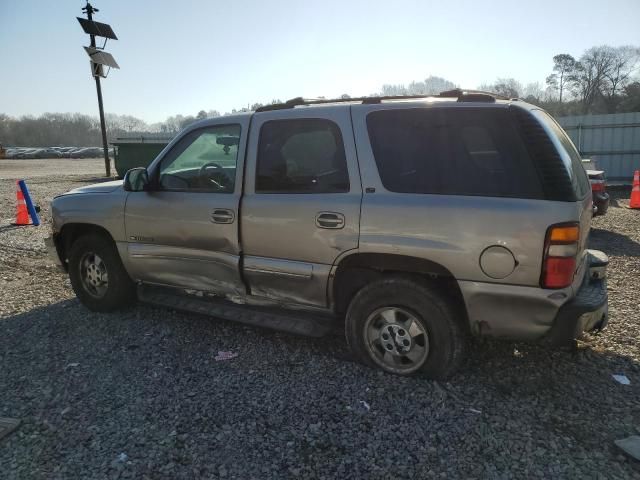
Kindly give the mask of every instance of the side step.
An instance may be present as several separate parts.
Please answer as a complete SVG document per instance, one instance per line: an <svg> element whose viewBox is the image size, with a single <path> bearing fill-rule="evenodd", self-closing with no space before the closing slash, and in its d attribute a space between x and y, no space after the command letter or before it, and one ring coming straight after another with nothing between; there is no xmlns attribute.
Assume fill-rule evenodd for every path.
<svg viewBox="0 0 640 480"><path fill-rule="evenodd" d="M214 297L199 297L187 294L178 289L145 285L140 285L138 289L138 299L143 302L159 306L192 312L247 324L310 337L322 337L335 330L336 318L328 315L322 316L308 312L283 310L270 307L260 307L245 305L238 305L225 299Z"/></svg>

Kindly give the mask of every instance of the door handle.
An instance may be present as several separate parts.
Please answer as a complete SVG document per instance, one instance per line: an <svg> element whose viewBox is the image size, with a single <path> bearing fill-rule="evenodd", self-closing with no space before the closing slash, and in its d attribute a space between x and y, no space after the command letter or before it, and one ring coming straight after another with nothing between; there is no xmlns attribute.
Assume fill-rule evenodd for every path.
<svg viewBox="0 0 640 480"><path fill-rule="evenodd" d="M229 224L233 223L235 218L235 214L233 210L227 209L214 209L211 215L211 220L213 223L224 224Z"/></svg>
<svg viewBox="0 0 640 480"><path fill-rule="evenodd" d="M343 214L334 212L319 212L316 216L315 222L317 227L327 229L340 229L344 227L345 223L345 217Z"/></svg>

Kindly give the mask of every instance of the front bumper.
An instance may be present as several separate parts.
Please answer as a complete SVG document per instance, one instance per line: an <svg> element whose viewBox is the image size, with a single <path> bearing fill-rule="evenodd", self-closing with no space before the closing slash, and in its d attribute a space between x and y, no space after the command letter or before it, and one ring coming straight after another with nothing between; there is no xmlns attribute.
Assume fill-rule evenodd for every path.
<svg viewBox="0 0 640 480"><path fill-rule="evenodd" d="M606 277L606 268L609 261L607 256L603 252L589 250L589 268L582 285L574 298L559 309L552 327L545 337L546 342L557 346L568 345L575 339L580 337L583 332L599 331L605 328L608 322L608 299Z"/></svg>

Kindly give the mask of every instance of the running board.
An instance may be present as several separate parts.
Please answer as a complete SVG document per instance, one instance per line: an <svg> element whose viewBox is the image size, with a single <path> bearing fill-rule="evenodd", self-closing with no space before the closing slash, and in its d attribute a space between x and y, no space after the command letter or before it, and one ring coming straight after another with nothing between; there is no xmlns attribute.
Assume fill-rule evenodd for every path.
<svg viewBox="0 0 640 480"><path fill-rule="evenodd" d="M311 313L302 311L283 310L267 307L260 307L235 304L227 300L216 297L198 297L184 293L177 289L144 285L139 285L138 290L138 299L142 302L165 307L211 316L254 326L262 327L299 335L314 337L322 337L335 330L336 317L315 315Z"/></svg>

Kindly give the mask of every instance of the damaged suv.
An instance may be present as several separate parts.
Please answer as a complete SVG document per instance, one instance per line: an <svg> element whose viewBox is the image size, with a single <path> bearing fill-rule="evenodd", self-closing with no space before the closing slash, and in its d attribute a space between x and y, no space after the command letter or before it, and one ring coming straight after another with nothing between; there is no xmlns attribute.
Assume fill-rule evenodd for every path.
<svg viewBox="0 0 640 480"><path fill-rule="evenodd" d="M123 180L79 188L53 200L53 236L47 241L55 259L67 270L78 299L92 311L113 311L138 300L301 334L318 336L330 332L341 321L350 349L361 362L401 375L420 371L432 378L448 378L462 364L469 337L483 335L523 341L568 343L586 331L602 329L607 323L606 255L586 248L592 214L591 188L578 153L561 127L545 112L522 101L503 99L481 92L455 90L431 97L411 98L370 97L357 99L308 101L300 99L261 108L251 113L202 120L188 127L167 146L149 167L130 170Z"/></svg>

